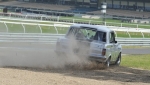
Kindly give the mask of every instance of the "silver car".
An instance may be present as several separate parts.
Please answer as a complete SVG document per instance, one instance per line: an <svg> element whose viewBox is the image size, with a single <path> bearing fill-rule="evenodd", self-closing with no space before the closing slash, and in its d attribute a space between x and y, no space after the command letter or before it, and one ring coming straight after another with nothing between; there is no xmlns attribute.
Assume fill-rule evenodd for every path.
<svg viewBox="0 0 150 85"><path fill-rule="evenodd" d="M104 26L81 24L75 24L71 26L70 27L67 33L64 37L62 37L57 40L56 49L57 54L68 54L69 50L73 50L73 52L79 56L82 54L82 56L84 55L88 57L88 59L95 62L102 63L107 67L111 66L109 65L112 64L119 65L121 61L121 56L122 48L120 44L115 40L115 32L112 30ZM70 47L71 45L71 49ZM69 42L71 43L68 43Z"/></svg>

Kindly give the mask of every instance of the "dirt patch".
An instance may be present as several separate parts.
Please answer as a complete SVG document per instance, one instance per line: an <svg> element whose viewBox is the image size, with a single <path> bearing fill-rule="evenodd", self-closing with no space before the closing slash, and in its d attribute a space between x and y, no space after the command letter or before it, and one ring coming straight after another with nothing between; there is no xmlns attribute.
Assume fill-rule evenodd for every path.
<svg viewBox="0 0 150 85"><path fill-rule="evenodd" d="M54 85L101 85L99 84L105 85L109 85L107 84L114 85L149 85L150 83L150 71L123 67L116 67L112 66L112 67L108 69L98 70L99 69L95 70L76 69L69 68L65 69L44 69L32 68L14 67L8 67L0 68L0 76L1 76L0 80L0 84L3 85L31 85Z"/></svg>

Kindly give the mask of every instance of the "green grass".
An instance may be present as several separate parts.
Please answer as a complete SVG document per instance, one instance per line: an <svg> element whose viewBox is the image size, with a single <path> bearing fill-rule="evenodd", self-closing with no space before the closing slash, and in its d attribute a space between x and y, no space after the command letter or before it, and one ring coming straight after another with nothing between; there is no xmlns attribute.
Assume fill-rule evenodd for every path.
<svg viewBox="0 0 150 85"><path fill-rule="evenodd" d="M66 33L68 29L69 28L63 27L57 27L58 33L61 34L66 34Z"/></svg>
<svg viewBox="0 0 150 85"><path fill-rule="evenodd" d="M144 38L150 38L150 33L143 33L143 35L142 34L141 32L129 32L127 33L127 32L116 31L117 34L117 37L124 37L124 38L129 38L131 36L131 38L143 38L143 35L144 35ZM129 34L131 35L129 36ZM128 34L128 33L130 33Z"/></svg>
<svg viewBox="0 0 150 85"><path fill-rule="evenodd" d="M140 24L139 23L138 28L143 28L150 29L150 25L148 24Z"/></svg>
<svg viewBox="0 0 150 85"><path fill-rule="evenodd" d="M39 27L36 25L25 25L23 26L27 29L25 29L25 33L40 33L41 32Z"/></svg>
<svg viewBox="0 0 150 85"><path fill-rule="evenodd" d="M3 9L0 9L0 12L3 12Z"/></svg>
<svg viewBox="0 0 150 85"><path fill-rule="evenodd" d="M8 32L15 33L22 33L24 30L21 24L12 24L8 23L6 24L8 28Z"/></svg>
<svg viewBox="0 0 150 85"><path fill-rule="evenodd" d="M123 22L122 27L128 27L137 28L137 24L131 23L133 24L128 23L124 23Z"/></svg>
<svg viewBox="0 0 150 85"><path fill-rule="evenodd" d="M120 37L129 38L129 36L127 32L116 31L117 36L115 37Z"/></svg>
<svg viewBox="0 0 150 85"><path fill-rule="evenodd" d="M150 38L150 33L144 33L144 37L146 38Z"/></svg>
<svg viewBox="0 0 150 85"><path fill-rule="evenodd" d="M149 67L150 63L150 54L146 54L148 55L123 55L121 65L122 66L136 68L145 69L150 70L150 65Z"/></svg>
<svg viewBox="0 0 150 85"><path fill-rule="evenodd" d="M51 34L55 33L56 35L57 31L53 28L55 27L49 26L41 26L43 34L44 33L51 33Z"/></svg>
<svg viewBox="0 0 150 85"><path fill-rule="evenodd" d="M139 32L129 32L131 37L134 38L143 38L142 34Z"/></svg>
<svg viewBox="0 0 150 85"><path fill-rule="evenodd" d="M120 23L112 22L107 22L107 26L116 26L121 27L121 24Z"/></svg>

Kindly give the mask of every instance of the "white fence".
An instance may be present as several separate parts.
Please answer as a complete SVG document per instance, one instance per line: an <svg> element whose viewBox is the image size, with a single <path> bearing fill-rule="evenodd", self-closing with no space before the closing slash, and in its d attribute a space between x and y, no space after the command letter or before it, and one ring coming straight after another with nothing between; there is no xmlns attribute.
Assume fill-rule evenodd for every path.
<svg viewBox="0 0 150 85"><path fill-rule="evenodd" d="M23 30L23 33L26 33L26 26L24 25L36 26L36 28L37 28L41 31L38 33L43 33L42 30L42 26L53 27L55 30L57 35L58 33L59 35L58 29L56 28L61 27L66 27L66 28L70 27L70 25L74 24L72 23L60 22L56 22L50 21L52 22L47 21L43 21L33 20L28 20L14 19L8 19L13 21L14 20L18 20L21 22L17 22L5 21L0 21L0 24L3 24L4 27L3 27L6 33L7 32L8 34L9 30L8 24L16 25L15 24L22 26L19 28ZM130 32L137 32L141 33L141 34L144 39L144 36L145 38L144 33L149 33L149 37L150 35L150 29L135 28L122 27L108 26L107 27L114 30L115 31L121 31L125 32L129 35L129 39L130 37L131 39ZM50 23L48 24L40 24L41 22L44 23ZM116 37L118 37L117 34L116 32ZM0 18L0 19L4 19L5 18ZM0 28L2 28L1 26ZM22 22L23 21L25 22Z"/></svg>
<svg viewBox="0 0 150 85"><path fill-rule="evenodd" d="M36 43L51 43L55 44L58 38L64 36L63 34L43 34L33 33L35 34L31 33L33 34L29 33L23 33L25 34L19 33L0 33L0 42L21 42L19 43L23 42ZM150 46L150 39L148 38L116 38L118 42L122 45L139 45Z"/></svg>
<svg viewBox="0 0 150 85"><path fill-rule="evenodd" d="M98 21L97 19L93 20L80 19L68 18L56 16L41 15L36 14L35 16L35 14L33 15L29 14L31 15L25 15L20 13L16 14L18 13L11 13L3 14L5 13L0 13L0 17L4 18L4 17L12 19L10 18L14 18L27 19L28 19L46 21L65 22L75 23L79 23L82 22L80 23L93 24L101 24L102 26L102 24L106 26L111 26L126 27L140 28L144 27L149 28L150 26L150 25L146 24L148 25L142 24L140 24L136 23L138 24L124 23L112 22L108 22Z"/></svg>
<svg viewBox="0 0 150 85"><path fill-rule="evenodd" d="M22 22L18 22L4 21L0 21L0 24L3 24L3 28L1 26L0 28L4 30L3 31L7 33L9 32L9 29L12 29L8 27L8 24L11 24L11 26L15 25L19 25L22 26L18 29L23 29L23 32L21 33L26 33L26 26L25 25L35 26L39 28L41 34L42 32L43 34L42 30L42 26L53 27L55 30L57 35L58 33L59 35L57 27L69 27L70 25L62 23L56 23L58 22L54 23L54 22L49 24L45 24L33 23L27 22L29 23ZM33 20L32 22L34 22ZM35 22L36 22L36 21L35 20Z"/></svg>

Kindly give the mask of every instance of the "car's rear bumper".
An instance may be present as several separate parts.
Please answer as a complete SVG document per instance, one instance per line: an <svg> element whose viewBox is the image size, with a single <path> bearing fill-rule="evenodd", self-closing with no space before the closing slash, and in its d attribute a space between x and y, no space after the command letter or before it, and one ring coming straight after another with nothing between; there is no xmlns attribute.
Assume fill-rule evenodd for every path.
<svg viewBox="0 0 150 85"><path fill-rule="evenodd" d="M106 62L106 58L95 57L91 57L90 55L89 60L99 62L103 62L101 63Z"/></svg>
<svg viewBox="0 0 150 85"><path fill-rule="evenodd" d="M107 60L106 56L102 56L101 54L90 53L90 54L85 55L89 57L87 58L91 61L102 62L102 63L107 61ZM60 55L63 55L61 54L66 55L68 54L66 53L70 52L66 49L58 48L60 49L56 49L55 52L56 53ZM74 51L75 54L79 53L75 51Z"/></svg>
<svg viewBox="0 0 150 85"><path fill-rule="evenodd" d="M93 61L102 62L106 62L107 60L106 56L104 56L97 54L90 54L89 57L90 60Z"/></svg>

